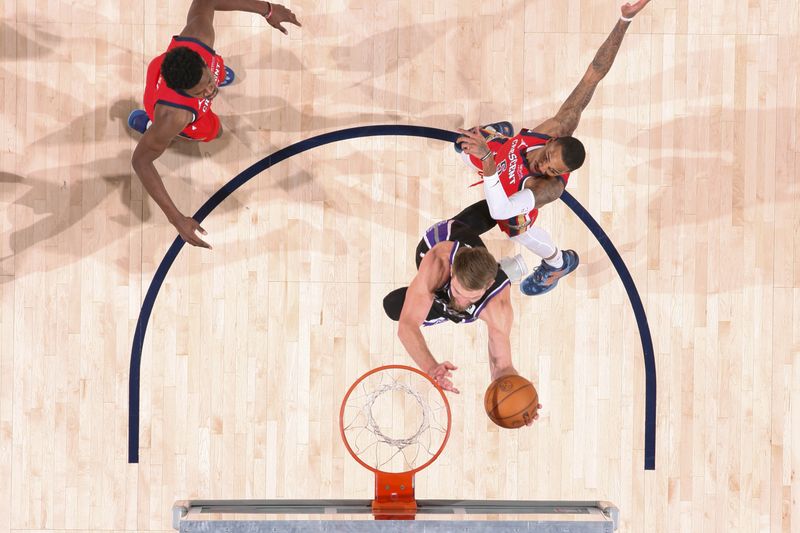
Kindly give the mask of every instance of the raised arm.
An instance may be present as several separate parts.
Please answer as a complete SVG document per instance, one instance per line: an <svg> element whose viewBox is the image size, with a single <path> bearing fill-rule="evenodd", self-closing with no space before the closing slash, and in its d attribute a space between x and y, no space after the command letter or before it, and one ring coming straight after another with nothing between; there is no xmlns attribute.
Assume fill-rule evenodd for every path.
<svg viewBox="0 0 800 533"><path fill-rule="evenodd" d="M192 245L210 248L208 244L197 236L195 230L206 233L195 220L189 217L185 217L177 208L165 187L162 179L154 165L154 161L164 152L171 142L184 128L192 119L192 114L185 110L157 105L153 123L141 137L132 155L132 166L147 192L159 206L184 240Z"/></svg>
<svg viewBox="0 0 800 533"><path fill-rule="evenodd" d="M215 11L240 11L253 13L263 16L270 25L285 34L289 33L281 24L286 22L301 26L295 15L283 5L259 0L194 0L189 9L186 25L179 36L195 38L213 48L215 39L213 24L214 15Z"/></svg>
<svg viewBox="0 0 800 533"><path fill-rule="evenodd" d="M630 23L631 19L648 4L651 0L640 0L634 4L626 3L621 9L622 17L617 22L614 28L598 51L583 77L577 86L572 92L554 117L547 120L535 127L534 131L556 137L571 136L577 127L582 113L589 103L597 86L609 71L620 48L624 36Z"/></svg>

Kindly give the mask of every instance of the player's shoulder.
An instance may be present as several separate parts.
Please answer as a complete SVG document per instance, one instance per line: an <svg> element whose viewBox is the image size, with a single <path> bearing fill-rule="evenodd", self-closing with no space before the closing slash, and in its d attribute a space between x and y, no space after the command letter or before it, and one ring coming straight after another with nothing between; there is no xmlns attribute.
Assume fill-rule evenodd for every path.
<svg viewBox="0 0 800 533"><path fill-rule="evenodd" d="M544 132L538 131L531 129L524 128L519 131L518 135L523 138L527 140L532 140L540 142L545 142L554 137Z"/></svg>
<svg viewBox="0 0 800 533"><path fill-rule="evenodd" d="M436 245L425 255L420 263L418 271L411 285L421 288L423 287L427 291L432 292L446 283L450 276L449 253L446 246L454 243L445 241Z"/></svg>
<svg viewBox="0 0 800 533"><path fill-rule="evenodd" d="M167 138L171 140L176 135L182 131L193 119L193 113L186 109L165 104L161 102L157 102L154 107L152 124L148 130L152 130L152 136L160 138Z"/></svg>
<svg viewBox="0 0 800 533"><path fill-rule="evenodd" d="M529 130L530 131L538 136L542 136L545 140L556 137L561 137L566 135L570 135L572 130L567 130L561 120L555 116L551 118L547 119Z"/></svg>
<svg viewBox="0 0 800 533"><path fill-rule="evenodd" d="M208 36L200 36L190 33L186 33L185 31L178 35L174 35L168 47L168 51L178 47L187 47L199 53L206 52L212 56L218 55L213 47L214 46L208 44L209 40Z"/></svg>
<svg viewBox="0 0 800 533"><path fill-rule="evenodd" d="M458 244L454 241L448 240L446 241L442 241L434 245L425 256L425 258L430 258L429 263L434 264L445 263L449 264L449 257L453 250L453 247Z"/></svg>
<svg viewBox="0 0 800 533"><path fill-rule="evenodd" d="M172 126L179 124L185 125L194 119L194 111L187 108L181 105L159 99L154 105L153 118L153 124L163 124L168 126Z"/></svg>

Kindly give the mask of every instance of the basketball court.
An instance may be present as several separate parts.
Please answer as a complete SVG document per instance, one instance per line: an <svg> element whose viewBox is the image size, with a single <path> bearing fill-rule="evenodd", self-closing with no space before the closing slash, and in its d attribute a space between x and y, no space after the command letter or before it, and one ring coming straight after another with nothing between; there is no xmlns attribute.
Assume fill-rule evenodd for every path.
<svg viewBox="0 0 800 533"><path fill-rule="evenodd" d="M486 416L483 397L490 382L485 325L442 324L423 330L433 355L457 364L453 379L461 394L446 394L448 419L433 387L411 396L429 399L438 435L402 460L401 471L435 458L413 476L415 511L393 509L392 523L375 519L376 476L343 441L344 427L374 427L341 411L349 387L372 368L412 364L381 304L383 296L413 279L415 247L425 229L484 197L473 173L462 165L450 142L431 136L394 133L408 126L449 131L504 119L528 128L553 115L583 74L620 14L617 0L387 1L287 2L304 26L283 35L247 13L216 13L216 48L238 77L213 101L226 133L211 144L174 143L155 164L183 213L194 214L220 190L230 193L203 215L212 251L176 244L176 233L130 167L139 134L125 126L129 111L141 106L146 66L184 25L189 1L0 0L0 132L4 141L0 153L0 531L210 531L215 527L249 527L254 530L449 531L455 528L642 532L797 531L800 514L800 225L798 74L800 70L800 4L791 0L655 0L632 22L613 66L594 94L575 134L586 145L587 163L572 175L567 191L606 234L603 240L562 200L543 208L536 223L581 256L581 266L549 294L529 298L512 285L514 366L535 384L542 408L533 426L502 430ZM648 433L646 352L631 295L605 245L611 241L635 284L649 326L658 381L652 432ZM530 267L539 261L495 229L482 236L496 258L522 253ZM340 132L377 125L401 129L349 138ZM268 157L299 143L305 149L271 163ZM131 400L132 357L139 354L135 403ZM412 409L391 404L390 421ZM301 144L328 133L325 144ZM136 328L147 308L146 333Z"/></svg>

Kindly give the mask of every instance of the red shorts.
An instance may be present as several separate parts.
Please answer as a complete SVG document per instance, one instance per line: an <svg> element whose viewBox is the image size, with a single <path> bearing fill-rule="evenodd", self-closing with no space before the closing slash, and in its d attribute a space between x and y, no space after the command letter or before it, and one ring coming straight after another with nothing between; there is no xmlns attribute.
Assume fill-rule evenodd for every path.
<svg viewBox="0 0 800 533"><path fill-rule="evenodd" d="M216 114L209 110L196 121L185 128L179 135L195 140L205 142L209 142L217 138L220 130L220 119Z"/></svg>

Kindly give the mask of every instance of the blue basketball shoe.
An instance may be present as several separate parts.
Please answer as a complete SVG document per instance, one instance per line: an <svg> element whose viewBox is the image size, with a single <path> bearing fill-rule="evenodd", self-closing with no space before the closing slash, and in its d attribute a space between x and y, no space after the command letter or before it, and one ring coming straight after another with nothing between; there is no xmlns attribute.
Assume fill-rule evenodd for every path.
<svg viewBox="0 0 800 533"><path fill-rule="evenodd" d="M520 291L529 296L545 294L555 288L559 280L575 270L579 264L579 256L574 250L562 250L563 264L561 268L555 268L549 265L543 260L533 273L524 279L520 285Z"/></svg>
<svg viewBox="0 0 800 533"><path fill-rule="evenodd" d="M235 79L235 72L229 67L225 66L225 71L226 75L225 78L219 85L220 88L230 85Z"/></svg>
<svg viewBox="0 0 800 533"><path fill-rule="evenodd" d="M509 121L502 121L500 122L488 124L480 127L481 132L488 142L496 136L513 137L514 135L514 127ZM461 146L457 143L454 143L454 150L458 153L462 152Z"/></svg>
<svg viewBox="0 0 800 533"><path fill-rule="evenodd" d="M132 129L142 134L146 131L150 124L151 123L149 118L145 111L140 109L134 109L130 114L128 118L128 126Z"/></svg>

